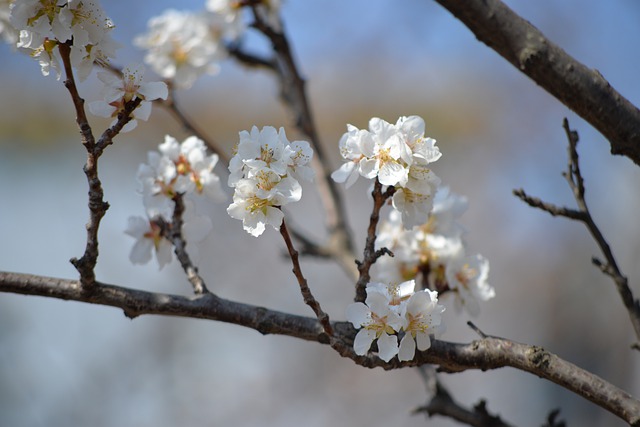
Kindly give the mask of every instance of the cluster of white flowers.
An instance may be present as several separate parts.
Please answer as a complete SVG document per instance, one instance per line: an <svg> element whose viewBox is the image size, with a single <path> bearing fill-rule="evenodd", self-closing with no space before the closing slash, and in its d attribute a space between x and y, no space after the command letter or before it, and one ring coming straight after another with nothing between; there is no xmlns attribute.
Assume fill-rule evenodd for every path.
<svg viewBox="0 0 640 427"><path fill-rule="evenodd" d="M351 125L347 126L348 131L343 135L339 143L341 156L348 161L332 174L333 180L340 183L345 182L348 188L357 180L359 175L369 179L377 179L383 186L392 186L396 188L392 201L394 208L402 213L402 222L407 229L426 222L433 205L433 197L441 180L429 169L429 164L438 160L441 156L435 140L424 136L425 126L423 119L417 116L400 117L395 125L378 118L372 118L369 123L369 130L361 130Z"/></svg>
<svg viewBox="0 0 640 427"><path fill-rule="evenodd" d="M278 230L283 221L283 213L279 208L289 203L299 201L302 195L302 188L298 179L312 180L314 175L309 165L313 152L308 142L304 141L289 142L282 127L278 132L274 127L266 126L261 130L254 126L250 132L244 131L240 132L240 139L229 165L230 176L227 184L234 189L233 202L226 211L233 218L242 220L244 230L256 237L263 233L267 223Z"/></svg>
<svg viewBox="0 0 640 427"><path fill-rule="evenodd" d="M405 231L397 212L392 211L388 220L381 225L377 241L378 247L386 247L394 253L394 257L381 257L374 266L376 279L392 283L396 283L406 280L415 279L440 291L442 298L452 295L458 312L463 308L474 317L479 314L481 301L487 301L495 296L495 289L488 284L489 261L478 254L468 255L463 235L465 230L457 221L467 207L467 199L449 192L446 187L441 187L436 194L433 209L425 223Z"/></svg>
<svg viewBox="0 0 640 427"><path fill-rule="evenodd" d="M62 43L71 43L71 63L78 71L78 77L82 80L88 76L95 61L107 61L114 53L118 46L110 37L110 32L115 26L105 14L97 1L59 0L18 0L11 5L10 24L20 34L15 46L29 51L30 55L39 61L43 75L49 75L53 69L59 79L61 74L59 53L57 46Z"/></svg>
<svg viewBox="0 0 640 427"><path fill-rule="evenodd" d="M225 41L234 41L242 35L246 28L246 24L242 17L243 10L246 3L238 0L207 0L206 11L199 12L168 10L161 15L151 18L148 23L148 32L135 38L133 43L146 50L145 61L153 70L164 78L171 80L176 87L190 88L199 76L206 73L213 74L219 70L219 62L226 57ZM279 11L281 2L274 0L265 0L252 5L262 18L274 28L280 29Z"/></svg>
<svg viewBox="0 0 640 427"><path fill-rule="evenodd" d="M134 38L134 44L147 50L145 61L153 70L164 78L169 79L178 87L189 88L201 74L207 73L212 74L219 70L217 62L224 58L226 52L220 38L221 32L210 18L210 14L175 10L171 9L166 11L161 15L150 19L148 25L148 33Z"/></svg>
<svg viewBox="0 0 640 427"><path fill-rule="evenodd" d="M363 355L368 352L374 340L377 340L378 356L387 362L397 355L400 361L412 360L415 355L416 348L421 351L427 350L431 345L430 335L438 336L444 331L441 316L445 308L438 304L437 292L429 290L422 290L415 292L415 281L411 280L397 285L389 285L381 283L369 283L366 288L367 296L365 303L358 302L348 306L346 312L347 320L353 324L355 328L361 328L354 339L354 349L357 355ZM404 334L398 346L398 333Z"/></svg>
<svg viewBox="0 0 640 427"><path fill-rule="evenodd" d="M175 205L174 197L179 194L184 195L185 210L183 216L182 234L188 243L197 243L206 237L213 227L208 217L197 215L192 197L202 195L218 200L224 198L219 177L212 171L219 159L216 154L207 156L204 142L193 135L181 143L174 138L167 135L157 151L148 152L148 164L141 164L138 170L137 176L147 217L130 217L126 233L135 238L136 242L130 254L130 260L135 264L145 264L152 258L152 249L155 249L156 257L160 268L171 261L171 244L162 233L161 225L171 222Z"/></svg>
<svg viewBox="0 0 640 427"><path fill-rule="evenodd" d="M105 71L98 73L98 77L104 84L102 91L103 100L91 102L88 107L92 114L102 117L113 117L112 127L117 121L118 114L124 110L126 103L137 98L143 100L131 115L132 119L123 127L122 132L129 132L137 126L137 119L146 120L150 117L152 105L151 101L157 99L166 99L168 95L167 85L163 82L144 82L144 67L138 63L124 68L121 76Z"/></svg>

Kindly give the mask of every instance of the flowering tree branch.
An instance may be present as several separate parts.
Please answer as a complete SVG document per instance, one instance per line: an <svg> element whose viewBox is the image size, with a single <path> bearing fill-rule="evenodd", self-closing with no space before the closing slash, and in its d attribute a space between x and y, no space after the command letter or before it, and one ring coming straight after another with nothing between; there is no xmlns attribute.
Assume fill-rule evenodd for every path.
<svg viewBox="0 0 640 427"><path fill-rule="evenodd" d="M635 163L640 165L640 110L613 88L597 70L589 69L547 38L533 25L518 15L500 0L435 0L466 25L479 40L495 51L548 92L592 125L610 141L611 153L627 156Z"/></svg>
<svg viewBox="0 0 640 427"><path fill-rule="evenodd" d="M253 26L269 39L273 48L274 58L270 60L255 58L251 55L243 53L240 49L233 49L234 56L246 64L263 66L274 72L280 83L281 99L294 115L296 127L310 140L316 154L312 160L312 166L316 172L316 183L325 211L325 215L330 238L328 243L324 247L311 249L308 253L331 253L333 257L350 276L355 278L357 274L353 261L355 257L353 238L346 223L346 208L336 184L330 179L331 171L329 161L318 135L305 89L305 81L301 76L293 56L288 39L284 31L277 31L264 20L257 11L256 7L252 6L254 21Z"/></svg>
<svg viewBox="0 0 640 427"><path fill-rule="evenodd" d="M640 426L640 402L627 393L595 375L568 362L540 347L522 344L502 338L488 336L467 344L463 344L434 340L430 349L416 354L416 358L410 361L401 362L395 358L388 363L373 355L357 356L351 347L355 333L354 328L348 322L332 322L333 336L342 355L349 358L359 365L370 368L380 367L386 370L430 364L437 365L441 371L452 373L471 369L490 370L509 366L549 380L589 400L634 426ZM223 299L210 293L188 297L137 290L97 282L90 292L86 292L78 281L15 273L0 272L0 292L41 296L65 300L70 300L120 308L128 318L149 314L215 320L244 326L265 334L284 335L329 345L328 337L319 320Z"/></svg>
<svg viewBox="0 0 640 427"><path fill-rule="evenodd" d="M60 43L59 50L64 66L66 78L64 83L71 96L76 112L76 122L80 130L82 143L87 152L87 159L84 170L89 186L89 201L90 219L86 226L87 232L87 239L85 251L81 258L72 258L71 262L79 272L82 285L88 288L94 285L95 279L94 271L99 253L98 248L98 232L101 220L110 206L104 199L104 193L98 174L98 160L107 146L111 144L113 139L131 119L130 114L141 102L140 98L128 102L124 111L119 114L117 122L110 128L105 131L96 144L92 130L88 122L84 106L84 100L80 96L75 81L70 56L71 48L69 43Z"/></svg>
<svg viewBox="0 0 640 427"><path fill-rule="evenodd" d="M605 258L605 263L596 258L593 259L593 263L612 279L627 311L638 341L633 347L637 348L640 341L640 301L635 299L629 286L627 277L621 271L611 249L605 238L593 219L585 199L585 192L584 181L580 171L577 147L579 137L576 131L569 128L568 120L564 118L563 125L568 141L568 164L567 171L563 173L578 205L578 210L558 206L527 195L523 189L513 190L515 195L529 205L547 212L554 216L561 216L582 222L586 226Z"/></svg>

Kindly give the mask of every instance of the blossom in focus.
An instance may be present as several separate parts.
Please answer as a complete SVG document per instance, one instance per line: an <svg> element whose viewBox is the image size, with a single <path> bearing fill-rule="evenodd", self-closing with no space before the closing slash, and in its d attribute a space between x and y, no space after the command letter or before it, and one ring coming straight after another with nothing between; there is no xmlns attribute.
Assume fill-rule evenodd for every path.
<svg viewBox="0 0 640 427"><path fill-rule="evenodd" d="M365 303L357 302L348 306L346 312L347 320L352 323L355 328L360 328L354 340L354 349L357 355L363 355L368 352L373 342L377 340L378 350L378 356L386 362L392 359L398 352L398 345L396 332L401 329L403 321L399 314L392 310L389 305L389 301L385 295L379 292L368 292Z"/></svg>
<svg viewBox="0 0 640 427"><path fill-rule="evenodd" d="M401 362L414 359L416 347L421 351L429 349L431 345L430 335L440 335L443 331L441 315L446 308L438 304L438 292L427 290L422 290L412 294L404 307L403 319L404 321L403 329L405 334L400 343L398 357Z"/></svg>
<svg viewBox="0 0 640 427"><path fill-rule="evenodd" d="M433 139L424 137L424 120L417 116L399 117L395 125L378 118L372 118L369 122L368 130L361 130L351 125L347 125L347 131L342 137L339 144L341 156L347 161L331 175L335 182L345 182L347 187L351 186L359 175L369 179L377 179L383 186L394 186L396 190L392 202L395 209L402 213L402 222L405 228L409 229L426 221L433 206L433 199L441 180L432 172L428 165L440 158L441 154Z"/></svg>
<svg viewBox="0 0 640 427"><path fill-rule="evenodd" d="M480 301L486 301L495 297L495 290L488 282L489 264L488 260L478 254L470 256L463 256L452 259L447 265L445 274L450 288L454 292L456 308L460 311L463 307L471 316L477 316L480 311Z"/></svg>
<svg viewBox="0 0 640 427"><path fill-rule="evenodd" d="M308 142L304 141L289 142L283 128L277 131L272 126L266 126L260 130L254 126L250 132L244 131L239 133L240 140L235 149L235 153L229 163L229 172L228 185L235 189L232 203L226 211L233 218L242 220L244 230L256 237L263 233L267 224L278 230L284 218L280 207L300 200L303 190L297 178L313 179L313 171L309 166L313 153Z"/></svg>
<svg viewBox="0 0 640 427"><path fill-rule="evenodd" d="M95 115L102 117L114 117L111 127L117 123L119 113L123 112L127 103L138 98L143 100L131 115L132 119L123 127L122 132L127 132L134 129L137 125L136 119L147 120L151 112L151 101L157 99L166 99L168 95L167 85L163 82L144 82L144 68L140 65L131 65L123 69L122 76L118 76L111 72L98 72L98 77L104 84L102 92L104 100L91 102L88 109Z"/></svg>
<svg viewBox="0 0 640 427"><path fill-rule="evenodd" d="M28 51L30 55L39 61L43 75L48 75L53 69L60 79L60 61L57 46L62 43L71 43L71 65L80 70L78 77L81 81L87 76L94 61L107 62L114 52L117 45L110 37L110 31L115 27L97 1L37 0L20 0L13 3L10 12L10 25L20 34L15 47Z"/></svg>
<svg viewBox="0 0 640 427"><path fill-rule="evenodd" d="M177 87L190 88L199 76L206 73L213 74L220 70L217 64L225 55L225 50L216 32L211 27L205 14L169 9L161 15L150 19L148 25L148 32L135 38L134 45L147 50L144 60L154 71L163 77L171 80Z"/></svg>

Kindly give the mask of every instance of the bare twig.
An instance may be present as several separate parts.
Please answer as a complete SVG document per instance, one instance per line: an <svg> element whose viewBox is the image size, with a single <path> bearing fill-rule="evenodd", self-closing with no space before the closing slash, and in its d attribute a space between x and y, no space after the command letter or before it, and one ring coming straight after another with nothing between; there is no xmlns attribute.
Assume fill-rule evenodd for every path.
<svg viewBox="0 0 640 427"><path fill-rule="evenodd" d="M356 284L356 291L354 300L357 302L364 302L366 298L366 286L370 279L370 268L378 259L385 254L389 254L391 252L386 248L376 251L375 246L377 235L377 227L379 220L381 208L389 198L393 195L395 188L390 186L385 193L382 192L382 184L376 179L372 193L373 201L373 207L367 232L367 236L362 261L357 261L357 265L359 273L359 277Z"/></svg>
<svg viewBox="0 0 640 427"><path fill-rule="evenodd" d="M629 394L591 373L578 367L539 347L523 344L497 337L489 337L464 344L434 340L429 351L417 352L414 361L401 362L395 358L386 363L374 355L356 356L352 346L356 331L349 322L332 322L334 348L342 355L349 358L359 365L370 368L381 367L386 370L429 364L437 365L441 371L459 372L471 369L489 370L509 366L549 380L589 400L634 426L640 426L640 402ZM239 325L254 329L264 334L279 334L330 345L329 337L317 319L278 312L264 308L222 299L210 293L188 297L143 291L100 283L89 292L85 291L78 281L7 272L0 272L0 292L42 296L66 300L71 300L120 308L130 318L148 314L215 320Z"/></svg>
<svg viewBox="0 0 640 427"><path fill-rule="evenodd" d="M578 134L575 130L571 130L566 117L563 121L563 125L568 141L568 162L567 171L563 175L572 191L579 209L575 210L543 202L540 199L528 196L522 189L513 191L515 195L530 205L554 215L566 217L584 223L603 254L605 263L593 257L593 263L604 273L612 278L621 297L629 316L637 338L640 343L640 302L635 299L629 286L627 277L623 275L618 266L614 255L607 241L594 221L586 202L584 180L581 174L577 149L579 138Z"/></svg>
<svg viewBox="0 0 640 427"><path fill-rule="evenodd" d="M174 204L174 208L172 221L169 227L162 227L164 236L170 241L174 247L174 251L189 281L192 284L195 295L200 295L209 292L202 277L199 275L198 270L193 264L186 250L186 242L182 232L183 224L184 204L183 195L179 193L173 197Z"/></svg>
<svg viewBox="0 0 640 427"><path fill-rule="evenodd" d="M284 218L280 228L280 232L284 240L293 265L293 272L298 282L305 303L312 309L323 328L329 337L333 337L333 331L329 317L322 309L319 302L316 300L308 286L307 281L303 274L300 266L298 253L295 249L287 228Z"/></svg>
<svg viewBox="0 0 640 427"><path fill-rule="evenodd" d="M579 115L593 126L609 140L612 154L625 155L640 166L640 110L614 89L597 70L590 69L569 55L561 48L545 37L537 28L514 12L500 0L435 0L448 10L471 30L477 38L503 57L515 67L533 80L545 90Z"/></svg>
<svg viewBox="0 0 640 427"><path fill-rule="evenodd" d="M477 427L510 427L511 425L503 421L499 416L491 415L486 408L486 403L483 399L470 410L457 403L451 396L447 389L439 380L435 371L432 367L420 366L419 370L427 387L428 394L432 396L426 404L413 410L414 414L425 413L429 418L438 415L450 418L458 422Z"/></svg>

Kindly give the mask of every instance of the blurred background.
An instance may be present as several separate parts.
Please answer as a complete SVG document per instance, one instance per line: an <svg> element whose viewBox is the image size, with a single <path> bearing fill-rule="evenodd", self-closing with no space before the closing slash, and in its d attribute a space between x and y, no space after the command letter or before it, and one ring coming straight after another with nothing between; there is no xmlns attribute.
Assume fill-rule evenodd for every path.
<svg viewBox="0 0 640 427"><path fill-rule="evenodd" d="M591 212L607 238L637 297L640 293L639 169L629 159L610 156L608 141L483 44L445 10L430 0L373 1L286 0L282 18L308 89L321 137L338 167L337 143L348 122L363 129L374 115L393 122L401 115L421 115L427 123L427 135L436 139L443 155L433 169L452 190L469 198L469 209L460 221L467 227L470 250L481 253L491 261L490 281L498 293L474 322L486 333L541 346L639 396L640 362L629 346L634 340L632 329L612 282L591 265L590 258L601 254L583 226L526 207L510 193L516 187L556 204L574 206L572 196L560 173L566 168L566 139L561 124L564 116L581 135L579 150ZM131 321L116 309L35 297L0 294L0 426L299 426L351 425L452 426L451 420L410 415L411 410L427 401L426 389L415 369L386 372L357 367L325 346L284 337L268 336L237 326L207 321L144 316ZM61 81L41 76L38 63L0 45L0 269L73 279L78 276L68 260L84 251L87 185L82 170L85 157L74 122L72 105ZM639 5L638 1L512 0L507 3L578 60L597 70L632 103L640 105ZM159 272L156 263L134 267L127 258L134 240L123 233L129 215L143 215L142 199L136 192L135 169L168 133L181 140L187 136L166 112L156 108L149 122L141 122L135 131L117 138L101 159L101 175L110 209L102 224L98 280L123 286L188 295L191 289L176 261ZM199 266L209 288L222 297L311 316L300 295L278 234L270 229L257 240L225 213L226 204L207 205L215 230L200 247ZM240 131L255 125L285 126L290 140L298 138L290 117L277 98L278 86L271 76L226 61L219 75L202 77L194 87L177 95L187 114L230 153ZM614 416L557 386L529 374L506 368L485 373L472 371L441 377L457 401L468 407L486 398L489 411L516 425L541 425L549 412L557 407L569 425L623 425ZM117 26L113 36L124 45L115 61L120 65L141 60L143 53L130 45L132 37L145 31L147 20L176 2L111 0L102 4ZM354 287L334 264L305 259L302 265L314 293L334 320L342 320ZM370 205L365 192L369 184L362 181L345 193L353 230L362 246ZM311 233L322 237L323 219L313 187L306 185L303 201L291 209L296 221ZM465 324L469 318L446 312L447 332L442 339L465 343L477 337ZM80 89L87 101L99 99L95 73ZM261 53L269 47L258 36L250 38L250 47ZM95 133L100 133L109 121L91 117ZM202 1L183 1L180 8L202 10Z"/></svg>

